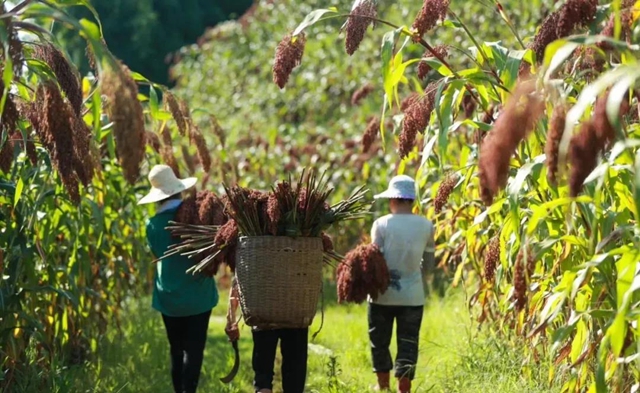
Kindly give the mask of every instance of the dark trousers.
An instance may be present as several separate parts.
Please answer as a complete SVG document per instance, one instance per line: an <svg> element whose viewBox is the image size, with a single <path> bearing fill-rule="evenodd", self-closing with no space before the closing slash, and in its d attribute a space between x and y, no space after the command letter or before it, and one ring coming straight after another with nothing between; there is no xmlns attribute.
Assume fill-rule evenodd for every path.
<svg viewBox="0 0 640 393"><path fill-rule="evenodd" d="M255 373L254 386L256 391L263 389L272 389L274 372L274 365L278 341L280 341L282 360L282 384L284 393L303 393L305 386L307 365L308 327L304 329L253 330L253 337L254 344L252 364Z"/></svg>
<svg viewBox="0 0 640 393"><path fill-rule="evenodd" d="M395 364L395 377L405 377L413 380L418 357L419 339L419 334L423 313L423 306L388 306L373 304L369 304L368 314L369 330L374 372L378 373L391 371L393 367L392 359L389 348L392 336L394 321L397 325L397 345L398 351Z"/></svg>
<svg viewBox="0 0 640 393"><path fill-rule="evenodd" d="M203 361L203 356L207 335L208 326L211 310L202 314L184 317L170 317L163 314L163 319L166 329L170 345L172 382L176 393L192 393L196 392L197 387Z"/></svg>

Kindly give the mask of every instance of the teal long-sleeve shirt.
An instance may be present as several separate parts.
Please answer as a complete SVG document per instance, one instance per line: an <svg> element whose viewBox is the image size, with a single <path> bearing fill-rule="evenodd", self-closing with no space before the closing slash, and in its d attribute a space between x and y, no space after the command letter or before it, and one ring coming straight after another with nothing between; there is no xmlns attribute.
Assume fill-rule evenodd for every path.
<svg viewBox="0 0 640 393"><path fill-rule="evenodd" d="M185 272L194 265L194 261L182 255L174 255L156 263L152 305L154 309L169 317L181 317L201 314L210 310L218 304L219 296L214 279ZM153 254L157 257L162 256L171 245L179 242L166 228L171 220L172 221L179 206L179 201L169 201L159 209L158 213L148 221L146 229L147 240Z"/></svg>

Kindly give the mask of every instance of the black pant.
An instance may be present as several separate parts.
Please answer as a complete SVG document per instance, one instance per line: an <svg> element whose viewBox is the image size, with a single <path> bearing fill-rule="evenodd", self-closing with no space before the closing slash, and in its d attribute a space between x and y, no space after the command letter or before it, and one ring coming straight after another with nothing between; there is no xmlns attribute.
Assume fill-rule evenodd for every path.
<svg viewBox="0 0 640 393"><path fill-rule="evenodd" d="M256 391L263 389L272 389L276 351L278 342L280 340L282 359L282 381L284 393L303 393L305 386L307 365L308 327L304 329L253 330L253 336L254 346L252 363L255 374L254 386Z"/></svg>
<svg viewBox="0 0 640 393"><path fill-rule="evenodd" d="M418 358L419 334L423 313L423 306L388 306L373 304L369 304L368 316L370 341L372 354L374 372L390 372L393 367L391 355L389 349L392 335L394 320L397 324L397 343L398 351L395 364L395 377L407 377L412 380L415 376L415 370Z"/></svg>
<svg viewBox="0 0 640 393"><path fill-rule="evenodd" d="M176 393L192 393L196 392L197 387L203 361L203 356L207 335L208 326L211 310L202 314L184 317L170 317L163 314L163 319L166 329L170 345L172 382Z"/></svg>

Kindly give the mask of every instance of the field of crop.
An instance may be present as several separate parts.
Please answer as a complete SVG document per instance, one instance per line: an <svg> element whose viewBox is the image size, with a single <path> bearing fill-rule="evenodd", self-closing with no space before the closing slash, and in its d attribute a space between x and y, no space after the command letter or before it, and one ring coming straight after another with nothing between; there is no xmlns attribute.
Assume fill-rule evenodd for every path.
<svg viewBox="0 0 640 393"><path fill-rule="evenodd" d="M531 370L536 378L532 380L524 377L523 360L508 344L486 332L478 331L467 310L460 290L451 292L445 299L435 298L428 301L420 342L419 372L416 392L465 392L491 391L509 393L537 393L558 391L559 386L547 384L547 369L543 366L536 370ZM145 393L169 391L168 349L160 316L148 308L150 300L144 299L128 310L124 319L122 335L110 333L101 341L101 348L95 361L68 369L56 377L52 393L117 392ZM375 377L371 370L366 321L366 306L342 306L330 304L325 311L325 325L315 341L309 344L309 362L308 391L336 393L367 392L375 382ZM240 344L242 361L239 374L231 385L225 385L217 380L231 370L233 352L223 332L225 305L215 308L211 319L201 383L203 392L243 393L251 391L252 372L250 367L251 347L250 329L243 328ZM25 380L24 391L38 393L50 390L37 390ZM313 327L317 328L320 321L316 321Z"/></svg>

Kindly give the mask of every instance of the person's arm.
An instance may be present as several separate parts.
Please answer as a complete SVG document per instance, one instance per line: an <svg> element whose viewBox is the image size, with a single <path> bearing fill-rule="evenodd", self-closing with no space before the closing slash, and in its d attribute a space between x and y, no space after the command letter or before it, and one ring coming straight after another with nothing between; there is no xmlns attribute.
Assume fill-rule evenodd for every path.
<svg viewBox="0 0 640 393"><path fill-rule="evenodd" d="M371 231L371 241L372 243L377 245L380 249L382 249L384 245L384 238L382 228L379 226L378 221L375 221L372 226Z"/></svg>
<svg viewBox="0 0 640 393"><path fill-rule="evenodd" d="M422 271L423 279L426 283L426 278L427 274L432 272L435 268L435 229L432 224L430 226L429 233L427 239L426 246L423 255Z"/></svg>
<svg viewBox="0 0 640 393"><path fill-rule="evenodd" d="M229 296L229 301L225 331L230 341L234 341L238 340L240 336L236 314L239 305L238 292L237 282L235 276L232 280L231 288Z"/></svg>

